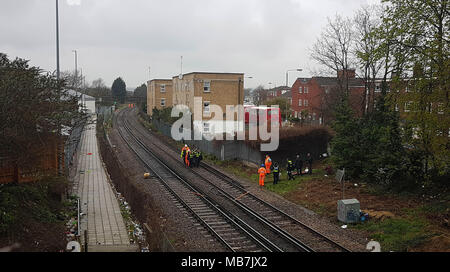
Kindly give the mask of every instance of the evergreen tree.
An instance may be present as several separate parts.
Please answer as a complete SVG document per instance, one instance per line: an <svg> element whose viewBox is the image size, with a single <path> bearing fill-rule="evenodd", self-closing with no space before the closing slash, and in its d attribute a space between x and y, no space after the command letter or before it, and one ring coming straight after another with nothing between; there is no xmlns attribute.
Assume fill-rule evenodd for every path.
<svg viewBox="0 0 450 272"><path fill-rule="evenodd" d="M111 88L112 92L112 95L114 98L115 99L121 103L124 103L127 93L126 89L126 85L122 78L120 77L115 80L114 81Z"/></svg>
<svg viewBox="0 0 450 272"><path fill-rule="evenodd" d="M332 125L333 128L336 134L331 143L332 155L333 160L338 168L345 168L346 176L351 178L358 177L361 175L363 155L360 149L361 143L361 133L359 120L355 117L352 109L349 104L347 95L345 95L337 106L336 105L335 114L336 118Z"/></svg>
<svg viewBox="0 0 450 272"><path fill-rule="evenodd" d="M386 99L387 97L384 89L382 93L378 98L377 102L373 111L366 115L362 121L361 128L362 145L360 149L364 157L362 171L362 178L369 182L377 182L386 185L400 185L392 182L399 181L404 179L406 174L405 153L402 142L399 124L399 117L397 113Z"/></svg>

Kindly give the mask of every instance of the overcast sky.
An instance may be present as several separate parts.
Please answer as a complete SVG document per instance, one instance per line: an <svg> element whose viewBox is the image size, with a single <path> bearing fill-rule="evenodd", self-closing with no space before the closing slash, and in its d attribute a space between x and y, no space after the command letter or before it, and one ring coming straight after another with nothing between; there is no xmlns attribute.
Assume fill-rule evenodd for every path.
<svg viewBox="0 0 450 272"><path fill-rule="evenodd" d="M302 68L303 72L289 72L289 85L299 76L311 76L311 71L318 67L310 58L308 51L327 22L327 17L333 17L337 14L350 16L363 5L377 3L376 0L182 0L60 0L60 60L61 70L74 70L74 49L78 50L78 67L82 69L87 81L102 78L109 87L115 78L122 77L129 88L137 87L149 79L149 65L151 69L151 78L170 78L180 73L180 56L183 56L183 72L205 71L222 72L241 72L254 78L245 80L245 87L255 87L260 84L267 86L272 82L272 87L285 84L285 75L287 69ZM29 59L33 65L49 71L56 71L55 0L0 0L0 52L6 53L11 58L18 57Z"/></svg>

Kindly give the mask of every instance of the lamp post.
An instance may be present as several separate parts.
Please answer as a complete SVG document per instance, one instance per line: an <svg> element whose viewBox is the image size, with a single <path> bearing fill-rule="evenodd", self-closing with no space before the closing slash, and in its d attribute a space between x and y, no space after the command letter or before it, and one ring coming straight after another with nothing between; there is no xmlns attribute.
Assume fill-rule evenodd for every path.
<svg viewBox="0 0 450 272"><path fill-rule="evenodd" d="M73 51L75 55L74 56L75 60L74 58L75 64L75 82L74 80L75 88L79 87L78 86L78 76L77 61L78 56L77 55L77 50L72 50L72 53Z"/></svg>
<svg viewBox="0 0 450 272"><path fill-rule="evenodd" d="M288 72L292 71L296 71L300 72L303 70L301 69L289 69L291 70L287 70L286 73L286 85L284 85L288 87Z"/></svg>
<svg viewBox="0 0 450 272"><path fill-rule="evenodd" d="M59 53L59 21L58 0L56 0L56 53L57 71L57 78L59 81L60 77L60 70Z"/></svg>

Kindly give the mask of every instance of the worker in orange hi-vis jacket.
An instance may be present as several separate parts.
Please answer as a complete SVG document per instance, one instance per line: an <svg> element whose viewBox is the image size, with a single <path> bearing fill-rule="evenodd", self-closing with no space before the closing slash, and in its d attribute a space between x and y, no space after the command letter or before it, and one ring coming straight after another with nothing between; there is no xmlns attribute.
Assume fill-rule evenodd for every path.
<svg viewBox="0 0 450 272"><path fill-rule="evenodd" d="M185 158L187 151L189 148L187 145L188 144L185 144L182 149L181 152L181 157L183 161L184 162L185 162Z"/></svg>
<svg viewBox="0 0 450 272"><path fill-rule="evenodd" d="M266 155L265 163L266 173L266 174L270 174L270 170L272 163L272 161L269 155Z"/></svg>
<svg viewBox="0 0 450 272"><path fill-rule="evenodd" d="M191 150L189 149L186 150L185 161L185 165L188 167L190 167L190 160L189 162L190 154Z"/></svg>
<svg viewBox="0 0 450 272"><path fill-rule="evenodd" d="M264 185L264 181L266 173L266 169L264 165L265 164L262 164L260 169L258 170L259 178L259 184L262 188Z"/></svg>

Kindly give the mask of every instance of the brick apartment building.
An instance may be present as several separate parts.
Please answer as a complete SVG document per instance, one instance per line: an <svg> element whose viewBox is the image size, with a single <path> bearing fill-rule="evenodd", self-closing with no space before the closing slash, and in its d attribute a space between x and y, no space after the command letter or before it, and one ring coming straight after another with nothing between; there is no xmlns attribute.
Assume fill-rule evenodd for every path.
<svg viewBox="0 0 450 272"><path fill-rule="evenodd" d="M267 93L266 98L267 96L267 100L270 100L278 98L283 97L284 94L291 91L291 88L287 86L280 86L278 87L277 87L270 89L266 91Z"/></svg>
<svg viewBox="0 0 450 272"><path fill-rule="evenodd" d="M331 117L331 111L330 106L337 98L337 91L339 87L338 77L313 77L311 78L297 78L292 87L291 86L292 106L292 115L298 118L305 117L309 119L314 123L321 124L326 123ZM355 77L355 70L349 70L348 75L348 82L350 94L350 103L352 107L359 116L363 113L364 106L365 84L364 80ZM341 77L343 73L339 73L338 76Z"/></svg>
<svg viewBox="0 0 450 272"><path fill-rule="evenodd" d="M343 72L339 72L336 77L324 77L298 78L294 83L291 89L292 95L292 115L299 118L304 116L307 112L307 118L317 124L321 124L328 123L332 115L332 110L331 106L338 98L339 83L338 78L343 76ZM364 79L355 77L355 70L349 70L347 74L348 78L349 92L349 100L350 104L357 116L362 116L365 109L371 105L375 105L378 97L382 91L382 79L376 79L374 82L375 86L370 86L370 96L365 87L372 84L366 83ZM400 112L400 116L403 117L414 111L415 103L414 94L410 92L415 79L405 78L399 83L393 84L390 79L387 79L387 91L396 101L394 104L395 110ZM430 111L439 114L444 114L444 103L431 103L428 107ZM397 92L391 93L391 89Z"/></svg>
<svg viewBox="0 0 450 272"><path fill-rule="evenodd" d="M167 107L171 107L173 104L173 102L172 79L154 79L149 81L148 80L147 89L147 114L151 116L154 108L161 110Z"/></svg>

